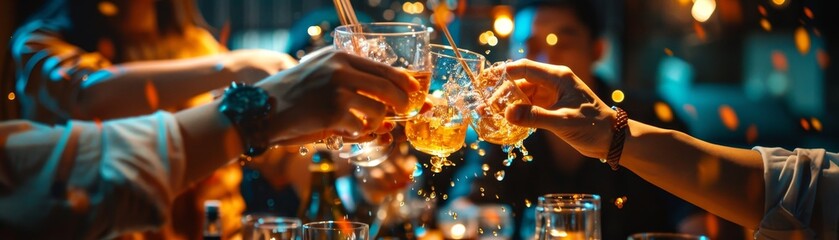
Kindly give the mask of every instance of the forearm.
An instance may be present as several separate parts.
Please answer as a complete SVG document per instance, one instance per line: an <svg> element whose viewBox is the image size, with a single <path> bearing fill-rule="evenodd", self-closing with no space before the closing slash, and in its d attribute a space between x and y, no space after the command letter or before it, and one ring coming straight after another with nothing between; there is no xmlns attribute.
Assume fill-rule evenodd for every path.
<svg viewBox="0 0 839 240"><path fill-rule="evenodd" d="M764 200L763 167L760 154L756 151L722 146L702 141L680 132L658 128L634 121L629 121L630 133L627 137L622 157L621 164L646 180L710 212L733 222L749 228L757 228L764 211Z"/></svg>
<svg viewBox="0 0 839 240"><path fill-rule="evenodd" d="M223 55L177 60L166 60L128 63L97 71L89 75L88 80L82 83L78 98L79 107L84 115L79 117L89 119L106 119L147 114L160 109L169 109L182 106L191 98L200 94L223 87L234 79L234 74L224 66Z"/></svg>
<svg viewBox="0 0 839 240"><path fill-rule="evenodd" d="M218 168L237 158L243 151L241 142L238 134L226 117L217 110L218 104L217 100L212 103L184 110L174 114L180 128L184 140L184 144L186 155L186 171L185 182L191 183L205 177Z"/></svg>

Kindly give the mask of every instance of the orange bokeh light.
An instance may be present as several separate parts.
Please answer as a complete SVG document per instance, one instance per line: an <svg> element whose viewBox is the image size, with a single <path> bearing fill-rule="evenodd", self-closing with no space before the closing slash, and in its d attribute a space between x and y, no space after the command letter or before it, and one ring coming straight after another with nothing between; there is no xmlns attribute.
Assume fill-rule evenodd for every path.
<svg viewBox="0 0 839 240"><path fill-rule="evenodd" d="M808 131L810 130L810 123L805 118L801 118L800 120L800 124L803 130Z"/></svg>
<svg viewBox="0 0 839 240"><path fill-rule="evenodd" d="M760 22L761 27L766 31L770 31L772 30L772 26L770 22L766 18L762 18Z"/></svg>
<svg viewBox="0 0 839 240"><path fill-rule="evenodd" d="M153 110L157 110L159 105L158 106L159 102L158 94L156 88L151 80L147 80L145 86L145 93L146 97L149 107Z"/></svg>
<svg viewBox="0 0 839 240"><path fill-rule="evenodd" d="M661 121L666 122L670 122L672 121L674 117L673 112L669 105L665 103L661 102L656 102L654 105L654 110L657 116Z"/></svg>
<svg viewBox="0 0 839 240"><path fill-rule="evenodd" d="M806 55L809 51L811 44L809 34L805 28L803 27L798 27L795 31L795 40L796 46L798 50L802 55Z"/></svg>
<svg viewBox="0 0 839 240"><path fill-rule="evenodd" d="M772 52L771 56L771 60L773 68L778 71L784 72L788 71L789 65L788 66L788 61L786 55L782 52L777 50Z"/></svg>
<svg viewBox="0 0 839 240"><path fill-rule="evenodd" d="M822 129L822 124L820 120L814 117L812 118L811 119L811 124L812 128L816 131L821 131Z"/></svg>
<svg viewBox="0 0 839 240"><path fill-rule="evenodd" d="M723 124L725 127L732 131L736 130L739 124L739 122L738 118L734 109L727 105L723 105L719 107L719 114Z"/></svg>
<svg viewBox="0 0 839 240"><path fill-rule="evenodd" d="M748 144L751 144L755 142L758 137L758 129L756 125L755 124L751 124L748 128L746 132L746 139Z"/></svg>

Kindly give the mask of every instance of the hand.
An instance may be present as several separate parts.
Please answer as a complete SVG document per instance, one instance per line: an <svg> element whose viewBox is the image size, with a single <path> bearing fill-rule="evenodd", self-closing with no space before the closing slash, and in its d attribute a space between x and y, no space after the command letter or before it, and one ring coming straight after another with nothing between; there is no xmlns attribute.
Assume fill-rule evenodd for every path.
<svg viewBox="0 0 839 240"><path fill-rule="evenodd" d="M517 85L527 94L532 104L520 104L509 106L506 110L506 118L512 123L517 125L547 129L558 136L584 155L595 158L606 158L612 136L611 128L616 118L616 112L609 107L582 81L568 67L535 62L527 59L523 59L507 65L506 70L512 79L522 79L516 81Z"/></svg>
<svg viewBox="0 0 839 240"><path fill-rule="evenodd" d="M408 108L408 92L420 90L419 83L409 75L390 66L341 52L328 51L294 67L261 81L256 85L265 89L276 99L275 114L268 129L273 135L274 142L281 144L296 144L309 143L335 134L351 139L356 138L371 138L370 132L386 132L387 128L382 126L388 105L404 113Z"/></svg>
<svg viewBox="0 0 839 240"><path fill-rule="evenodd" d="M235 81L254 83L267 77L275 74L281 71L297 65L297 61L292 57L287 54L275 51L260 49L245 49L243 50L237 50L230 52L225 56L226 60L224 67L233 73L236 77Z"/></svg>

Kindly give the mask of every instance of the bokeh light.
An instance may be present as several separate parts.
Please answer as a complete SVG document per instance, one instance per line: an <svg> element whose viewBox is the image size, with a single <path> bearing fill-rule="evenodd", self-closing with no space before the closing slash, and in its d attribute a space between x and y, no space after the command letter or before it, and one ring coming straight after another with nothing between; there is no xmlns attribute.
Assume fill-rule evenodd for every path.
<svg viewBox="0 0 839 240"><path fill-rule="evenodd" d="M825 50L823 49L818 49L816 52L816 58L820 68L822 69L826 69L828 67L829 63L829 56Z"/></svg>
<svg viewBox="0 0 839 240"><path fill-rule="evenodd" d="M753 144L756 140L758 137L758 129L756 125L755 124L751 124L747 129L746 134L746 140L748 144Z"/></svg>
<svg viewBox="0 0 839 240"><path fill-rule="evenodd" d="M704 22L708 20L713 13L716 7L716 3L715 0L696 0L691 10L691 13L694 19L699 22Z"/></svg>
<svg viewBox="0 0 839 240"><path fill-rule="evenodd" d="M151 80L147 80L145 86L145 93L146 97L149 107L153 110L157 110L159 105L158 106L159 101L158 94L155 86Z"/></svg>
<svg viewBox="0 0 839 240"><path fill-rule="evenodd" d="M488 45L492 46L496 46L498 43L498 38L494 36L490 36L487 40Z"/></svg>
<svg viewBox="0 0 839 240"><path fill-rule="evenodd" d="M98 5L98 9L101 14L105 16L112 17L118 14L118 8L113 2L109 1L100 1Z"/></svg>
<svg viewBox="0 0 839 240"><path fill-rule="evenodd" d="M15 100L16 98L16 96L14 92L9 92L7 96L7 99L10 100Z"/></svg>
<svg viewBox="0 0 839 240"><path fill-rule="evenodd" d="M822 125L821 121L817 118L813 117L812 119L811 117L811 125L813 129L813 130L818 131L822 131Z"/></svg>
<svg viewBox="0 0 839 240"><path fill-rule="evenodd" d="M496 34L501 37L505 37L512 33L513 29L513 22L510 16L505 15L501 15L494 20L494 22L493 26Z"/></svg>
<svg viewBox="0 0 839 240"><path fill-rule="evenodd" d="M558 41L558 37L553 33L551 33L546 36L546 43L551 46L552 46L556 45Z"/></svg>
<svg viewBox="0 0 839 240"><path fill-rule="evenodd" d="M315 26L310 26L307 30L308 35L309 35L312 37L320 36L320 35L322 32L322 30L320 26L314 25Z"/></svg>
<svg viewBox="0 0 839 240"><path fill-rule="evenodd" d="M673 112L669 105L663 102L656 102L654 105L654 110L658 119L659 119L664 122L670 122L673 120L674 116Z"/></svg>
<svg viewBox="0 0 839 240"><path fill-rule="evenodd" d="M625 97L625 93L620 90L614 90L611 95L612 100L616 103L620 103L620 102L624 101Z"/></svg>
<svg viewBox="0 0 839 240"><path fill-rule="evenodd" d="M783 6L788 2L785 0L771 0L772 4L774 4L776 6Z"/></svg>
<svg viewBox="0 0 839 240"><path fill-rule="evenodd" d="M795 43L798 50L802 55L806 55L809 51L810 47L811 44L809 35L807 31L804 27L798 27L795 31Z"/></svg>
<svg viewBox="0 0 839 240"><path fill-rule="evenodd" d="M766 18L762 18L760 22L761 27L767 32L772 30L772 28L771 24Z"/></svg>
<svg viewBox="0 0 839 240"><path fill-rule="evenodd" d="M800 120L800 124L803 130L808 131L810 130L810 123L805 118L801 118Z"/></svg>
<svg viewBox="0 0 839 240"><path fill-rule="evenodd" d="M772 66L776 71L787 72L789 68L789 66L788 61L786 56L782 51L776 50L772 52L771 57Z"/></svg>
<svg viewBox="0 0 839 240"><path fill-rule="evenodd" d="M668 48L665 48L664 51L667 56L673 56L673 54L674 54L672 50Z"/></svg>
<svg viewBox="0 0 839 240"><path fill-rule="evenodd" d="M727 105L721 105L718 110L720 117L724 126L730 130L733 131L737 129L739 122L737 115L733 108Z"/></svg>

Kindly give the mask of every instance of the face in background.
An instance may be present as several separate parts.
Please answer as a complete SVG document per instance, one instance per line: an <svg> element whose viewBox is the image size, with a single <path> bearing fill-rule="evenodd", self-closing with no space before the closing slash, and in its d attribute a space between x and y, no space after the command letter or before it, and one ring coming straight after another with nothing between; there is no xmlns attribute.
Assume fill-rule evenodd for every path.
<svg viewBox="0 0 839 240"><path fill-rule="evenodd" d="M531 34L527 41L527 58L538 61L558 65L565 65L569 67L585 82L591 86L594 82L593 77L594 64L602 55L604 41L593 36L589 28L578 19L575 12L570 8L547 6L536 8L531 27ZM557 38L548 36L553 33Z"/></svg>

